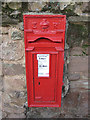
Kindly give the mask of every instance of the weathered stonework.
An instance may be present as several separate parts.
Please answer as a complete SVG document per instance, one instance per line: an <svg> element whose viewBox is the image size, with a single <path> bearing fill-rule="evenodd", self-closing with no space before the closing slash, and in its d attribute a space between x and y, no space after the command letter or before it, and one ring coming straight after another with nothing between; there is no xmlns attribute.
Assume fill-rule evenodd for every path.
<svg viewBox="0 0 90 120"><path fill-rule="evenodd" d="M25 81L24 77L19 78L15 77L17 78L13 77L5 77L3 81L4 83L4 90L6 91L10 91L8 92L13 91L20 91L20 92L25 90Z"/></svg>
<svg viewBox="0 0 90 120"><path fill-rule="evenodd" d="M2 35L0 35L0 46L2 42Z"/></svg>
<svg viewBox="0 0 90 120"><path fill-rule="evenodd" d="M75 56L71 56L70 59L70 64L68 65L73 66L69 69L69 73L80 72L78 73L82 72L85 72L86 71L87 73L88 69L88 56L77 56L79 57ZM78 65L78 63L79 63L79 64Z"/></svg>
<svg viewBox="0 0 90 120"><path fill-rule="evenodd" d="M28 3L28 10L31 11L41 11L42 9L46 4L45 2L32 2Z"/></svg>
<svg viewBox="0 0 90 120"><path fill-rule="evenodd" d="M0 34L8 34L9 27L0 27Z"/></svg>
<svg viewBox="0 0 90 120"><path fill-rule="evenodd" d="M2 74L2 61L0 59L0 77Z"/></svg>
<svg viewBox="0 0 90 120"><path fill-rule="evenodd" d="M25 74L25 69L22 65L18 64L3 64L3 66L2 71L4 75L18 75Z"/></svg>
<svg viewBox="0 0 90 120"><path fill-rule="evenodd" d="M3 91L3 78L4 77L0 76L0 91Z"/></svg>
<svg viewBox="0 0 90 120"><path fill-rule="evenodd" d="M2 59L5 60L18 60L22 58L24 54L24 43L21 41L19 42L5 43L2 44Z"/></svg>
<svg viewBox="0 0 90 120"><path fill-rule="evenodd" d="M14 26L13 28L9 29L9 36L10 36L12 40L22 40L22 35L20 30L15 28Z"/></svg>
<svg viewBox="0 0 90 120"><path fill-rule="evenodd" d="M0 119L2 119L2 92L0 90Z"/></svg>
<svg viewBox="0 0 90 120"><path fill-rule="evenodd" d="M70 74L68 78L70 81L75 81L80 79L80 74L74 73L75 74Z"/></svg>
<svg viewBox="0 0 90 120"><path fill-rule="evenodd" d="M18 25L18 28L22 31L24 31L23 21L22 23L21 21Z"/></svg>

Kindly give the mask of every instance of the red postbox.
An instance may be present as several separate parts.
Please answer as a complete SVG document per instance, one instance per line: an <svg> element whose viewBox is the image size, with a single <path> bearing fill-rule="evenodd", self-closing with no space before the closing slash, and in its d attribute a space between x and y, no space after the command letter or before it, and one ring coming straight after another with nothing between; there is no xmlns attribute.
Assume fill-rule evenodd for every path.
<svg viewBox="0 0 90 120"><path fill-rule="evenodd" d="M65 34L66 20L66 16L64 15L41 15L37 14L37 15L24 14L23 19L24 17L24 30L25 48L26 68L27 89L28 101L28 106L31 107L60 107L61 105L62 86L63 84L63 76L64 56L64 50Z"/></svg>

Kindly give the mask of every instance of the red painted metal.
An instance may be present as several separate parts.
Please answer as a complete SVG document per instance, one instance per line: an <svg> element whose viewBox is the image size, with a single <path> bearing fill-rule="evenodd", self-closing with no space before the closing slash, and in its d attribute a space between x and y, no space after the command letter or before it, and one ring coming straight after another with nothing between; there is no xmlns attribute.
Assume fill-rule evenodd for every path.
<svg viewBox="0 0 90 120"><path fill-rule="evenodd" d="M27 87L28 101L28 106L31 107L61 107L61 99L63 80L63 74L64 56L64 48L65 34L66 20L66 16L64 15L25 15L23 16L24 20L24 30L25 48L25 52L26 70ZM38 61L37 57L39 53L39 55L43 54L49 56L49 72L48 76L42 77L43 76L38 76Z"/></svg>

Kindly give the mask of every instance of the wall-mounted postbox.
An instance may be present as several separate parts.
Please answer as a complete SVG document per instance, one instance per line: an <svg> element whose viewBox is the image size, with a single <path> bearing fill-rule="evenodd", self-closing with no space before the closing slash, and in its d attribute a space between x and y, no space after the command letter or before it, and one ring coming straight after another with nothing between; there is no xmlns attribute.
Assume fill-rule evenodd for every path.
<svg viewBox="0 0 90 120"><path fill-rule="evenodd" d="M22 17L24 17L24 32L25 44L25 48L26 68L26 72L27 86L28 102L28 106L31 107L60 107L61 105L61 99L63 80L63 76L64 56L64 48L65 34L66 16L64 15L38 15L40 14L34 15L28 15L26 14Z"/></svg>

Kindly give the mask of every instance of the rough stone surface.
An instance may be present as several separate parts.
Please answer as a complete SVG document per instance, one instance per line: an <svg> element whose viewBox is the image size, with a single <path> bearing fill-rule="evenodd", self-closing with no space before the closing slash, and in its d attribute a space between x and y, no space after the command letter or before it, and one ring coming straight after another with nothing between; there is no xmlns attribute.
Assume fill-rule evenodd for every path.
<svg viewBox="0 0 90 120"><path fill-rule="evenodd" d="M3 106L3 111L6 111L4 112L11 114L9 113L14 114L22 114L26 111L25 110L24 108L21 108L14 106L13 107L9 106L7 107Z"/></svg>
<svg viewBox="0 0 90 120"><path fill-rule="evenodd" d="M19 29L19 24L17 28L17 26L15 27L11 27L9 30L9 38L11 38L13 40L22 40L22 33Z"/></svg>
<svg viewBox="0 0 90 120"><path fill-rule="evenodd" d="M7 116L9 117L7 118L26 118L25 114L11 114Z"/></svg>
<svg viewBox="0 0 90 120"><path fill-rule="evenodd" d="M79 80L77 82L73 81L70 82L70 88L74 88L72 89L83 91L84 90L85 91L86 90L87 92L88 88L88 80L84 80L83 79Z"/></svg>
<svg viewBox="0 0 90 120"><path fill-rule="evenodd" d="M71 89L68 95L64 100L63 98L63 103L62 112L60 112L64 115L65 115L66 118L70 118L70 115L72 119L73 117L76 118L80 118L81 117L82 118L87 116L88 114L88 92L74 91L72 90L74 89Z"/></svg>
<svg viewBox="0 0 90 120"><path fill-rule="evenodd" d="M0 90L0 110L2 110L2 92Z"/></svg>
<svg viewBox="0 0 90 120"><path fill-rule="evenodd" d="M74 12L78 15L83 15L81 14L89 12L89 6L88 2L84 2L79 5L76 5Z"/></svg>
<svg viewBox="0 0 90 120"><path fill-rule="evenodd" d="M73 80L79 80L80 78L80 74L77 74L73 73L75 74L70 74L68 78L70 81Z"/></svg>
<svg viewBox="0 0 90 120"><path fill-rule="evenodd" d="M0 76L0 91L4 90L3 89L3 78L4 77Z"/></svg>
<svg viewBox="0 0 90 120"><path fill-rule="evenodd" d="M29 108L29 112L27 112L27 118L55 118L53 117L60 114L60 108L51 108L47 107L43 108L39 108L35 107L37 108Z"/></svg>
<svg viewBox="0 0 90 120"><path fill-rule="evenodd" d="M32 2L31 4L31 1L28 5L28 9L31 11L38 11L42 10L42 8L47 4L44 2Z"/></svg>
<svg viewBox="0 0 90 120"><path fill-rule="evenodd" d="M2 118L7 118L8 115L9 114L3 111L2 114Z"/></svg>
<svg viewBox="0 0 90 120"><path fill-rule="evenodd" d="M25 74L25 69L22 65L18 64L4 64L3 62L3 66L2 71L4 75L16 75Z"/></svg>
<svg viewBox="0 0 90 120"><path fill-rule="evenodd" d="M13 11L10 15L11 17L16 18L22 13L19 11Z"/></svg>
<svg viewBox="0 0 90 120"><path fill-rule="evenodd" d="M84 47L74 47L69 51L71 51L70 54L72 56L79 56L88 55L89 54L88 49L90 48L86 47L82 46Z"/></svg>
<svg viewBox="0 0 90 120"><path fill-rule="evenodd" d="M25 82L24 77L19 78L15 77L17 78L11 77L5 77L4 80L4 90L9 91L24 91L25 89Z"/></svg>
<svg viewBox="0 0 90 120"><path fill-rule="evenodd" d="M84 50L80 47L73 47L71 50L70 55L73 56L82 56L83 55L82 51Z"/></svg>
<svg viewBox="0 0 90 120"><path fill-rule="evenodd" d="M0 46L0 61L2 58L2 43Z"/></svg>
<svg viewBox="0 0 90 120"><path fill-rule="evenodd" d="M19 29L23 31L24 29L23 22L22 22L17 25L19 25Z"/></svg>
<svg viewBox="0 0 90 120"><path fill-rule="evenodd" d="M0 120L2 117L2 92L0 90Z"/></svg>
<svg viewBox="0 0 90 120"><path fill-rule="evenodd" d="M78 4L74 11L77 15L81 15L82 13L81 6L79 5Z"/></svg>
<svg viewBox="0 0 90 120"><path fill-rule="evenodd" d="M18 2L13 2L13 0L9 0L11 1L7 3L9 7L10 8L16 10L21 8L22 6L21 0L18 0Z"/></svg>
<svg viewBox="0 0 90 120"><path fill-rule="evenodd" d="M21 32L16 30L17 31L13 31L11 34L11 39L14 40L21 40L22 39L21 34Z"/></svg>
<svg viewBox="0 0 90 120"><path fill-rule="evenodd" d="M2 112L0 108L0 120L2 119Z"/></svg>
<svg viewBox="0 0 90 120"><path fill-rule="evenodd" d="M0 77L2 74L2 61L0 59Z"/></svg>
<svg viewBox="0 0 90 120"><path fill-rule="evenodd" d="M3 34L2 37L2 42L3 44L10 43L12 42L11 37L7 34Z"/></svg>
<svg viewBox="0 0 90 120"><path fill-rule="evenodd" d="M69 69L70 67L69 71L70 73L77 72L87 72L88 70L88 56L77 56L79 57L75 56L70 56L70 62L69 67L70 65Z"/></svg>
<svg viewBox="0 0 90 120"><path fill-rule="evenodd" d="M10 112L13 113L22 113L26 110L25 109L24 107L23 109L25 101L26 97L25 97L25 92L22 93L24 93L23 97L22 95L21 97L22 91L21 92L18 90L16 91L12 90L14 91L10 91L8 90L10 89L6 89L9 91L6 91L3 93L3 99L2 97L3 102L2 107L3 105L3 110L10 113ZM17 109L18 107L18 111Z"/></svg>
<svg viewBox="0 0 90 120"><path fill-rule="evenodd" d="M87 15L89 14L85 14L82 16L70 16L68 19L69 22L74 23L76 23L79 22L77 23L82 22L86 22L90 21L90 16Z"/></svg>
<svg viewBox="0 0 90 120"><path fill-rule="evenodd" d="M2 35L0 35L0 46L2 43Z"/></svg>
<svg viewBox="0 0 90 120"><path fill-rule="evenodd" d="M2 118L7 117L8 118L13 115L15 114L18 118L20 116L21 117L22 115L22 119L25 115L24 112L25 114L25 108L23 107L25 102L25 98L24 97L25 95L21 97L22 96L18 96L16 95L18 91L13 91L11 92L5 91L3 94L2 102L3 100L2 104L3 102L2 107L3 105L2 110L3 112L2 113L6 114L2 116L4 117ZM6 115L8 116L5 116Z"/></svg>
<svg viewBox="0 0 90 120"><path fill-rule="evenodd" d="M8 34L9 27L0 27L0 34Z"/></svg>
<svg viewBox="0 0 90 120"><path fill-rule="evenodd" d="M60 2L60 9L63 10L71 3L69 2Z"/></svg>
<svg viewBox="0 0 90 120"><path fill-rule="evenodd" d="M24 54L24 46L22 42L14 42L10 43L3 43L2 48L2 58L5 60L18 60L22 58Z"/></svg>
<svg viewBox="0 0 90 120"><path fill-rule="evenodd" d="M11 24L16 24L20 21L17 19L13 19L11 18L7 15L2 15L2 25L5 26Z"/></svg>

